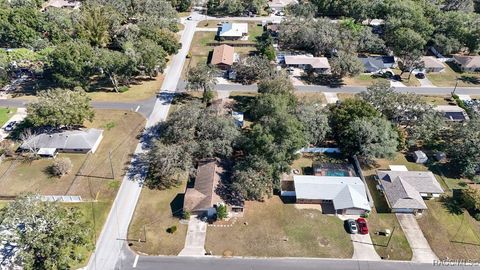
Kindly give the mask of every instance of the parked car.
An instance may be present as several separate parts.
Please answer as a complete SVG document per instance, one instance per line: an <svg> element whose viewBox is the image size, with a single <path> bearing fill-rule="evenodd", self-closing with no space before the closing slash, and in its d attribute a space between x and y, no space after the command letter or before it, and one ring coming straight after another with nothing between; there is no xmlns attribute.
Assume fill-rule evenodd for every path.
<svg viewBox="0 0 480 270"><path fill-rule="evenodd" d="M349 232L352 234L356 234L358 233L358 229L356 221L353 219L349 219L346 221L348 228Z"/></svg>
<svg viewBox="0 0 480 270"><path fill-rule="evenodd" d="M356 222L357 222L358 226L358 230L360 234L368 234L368 228L366 220L363 218L358 218Z"/></svg>
<svg viewBox="0 0 480 270"><path fill-rule="evenodd" d="M12 121L10 122L5 126L4 130L7 131L12 131L14 128L16 124L16 121Z"/></svg>
<svg viewBox="0 0 480 270"><path fill-rule="evenodd" d="M394 80L398 81L402 81L402 79L400 75L395 75L391 78Z"/></svg>
<svg viewBox="0 0 480 270"><path fill-rule="evenodd" d="M416 78L420 79L424 79L425 78L425 74L423 73L418 73L414 76L416 76Z"/></svg>

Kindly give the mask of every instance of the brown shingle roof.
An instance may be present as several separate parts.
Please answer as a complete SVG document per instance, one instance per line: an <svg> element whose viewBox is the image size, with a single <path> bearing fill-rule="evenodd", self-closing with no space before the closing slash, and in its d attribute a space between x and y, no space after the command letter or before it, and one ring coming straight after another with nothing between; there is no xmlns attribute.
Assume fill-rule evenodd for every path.
<svg viewBox="0 0 480 270"><path fill-rule="evenodd" d="M227 45L223 44L225 45L221 45L214 48L212 57L211 64L215 65L220 64L232 65L234 61L234 48L231 46Z"/></svg>
<svg viewBox="0 0 480 270"><path fill-rule="evenodd" d="M469 56L457 55L453 55L454 59L464 67L467 68L480 68L480 56Z"/></svg>
<svg viewBox="0 0 480 270"><path fill-rule="evenodd" d="M224 170L218 166L218 161L214 159L210 159L199 162L197 170L197 174L195 179L194 188L187 188L184 199L184 210L189 211L193 211L204 210L213 207L214 205L222 202L221 198L214 192L216 188L219 183L220 178L219 174Z"/></svg>

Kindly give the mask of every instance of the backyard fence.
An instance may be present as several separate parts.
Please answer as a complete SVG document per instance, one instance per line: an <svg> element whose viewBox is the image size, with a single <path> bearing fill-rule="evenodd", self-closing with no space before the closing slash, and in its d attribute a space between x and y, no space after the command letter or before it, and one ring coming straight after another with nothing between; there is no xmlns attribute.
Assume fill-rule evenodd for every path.
<svg viewBox="0 0 480 270"><path fill-rule="evenodd" d="M237 43L235 42L211 42L206 44L208 45L206 46L211 46L228 45L234 47L255 47L256 45L256 43L250 42Z"/></svg>

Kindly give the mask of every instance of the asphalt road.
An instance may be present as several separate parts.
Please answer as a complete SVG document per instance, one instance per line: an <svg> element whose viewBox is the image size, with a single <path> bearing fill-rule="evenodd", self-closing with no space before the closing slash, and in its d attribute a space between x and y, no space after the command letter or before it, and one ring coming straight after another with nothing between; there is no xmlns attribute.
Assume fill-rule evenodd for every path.
<svg viewBox="0 0 480 270"><path fill-rule="evenodd" d="M144 153L147 149L143 149L143 144L139 143L136 148L134 158L132 158L132 165L123 180L99 238L96 244L96 248L91 257L87 266L88 270L106 270L115 269L115 267L122 257L122 249L127 238L128 228L141 192L142 185L141 184L146 174L146 167L138 165L138 155ZM181 74L187 53L196 28L197 21L186 21L184 30L180 40L182 47L177 54L174 56L170 65L165 72L165 78L161 89L175 90ZM166 119L173 95L170 93L164 93L160 97L155 99L153 109L147 119L146 130L144 134L144 139L149 138L149 128ZM93 106L104 108L111 106L107 103L97 103ZM115 106L126 106L115 102Z"/></svg>
<svg viewBox="0 0 480 270"><path fill-rule="evenodd" d="M442 266L431 264L424 264L400 261L360 261L349 259L325 259L303 258L272 258L268 259L262 258L226 258L210 257L194 258L190 257L152 256L139 256L137 259L132 256L128 256L117 265L117 269L144 270L164 269L168 270L264 270L361 270L434 270L447 269L451 270L464 269L478 269L478 267L468 266Z"/></svg>

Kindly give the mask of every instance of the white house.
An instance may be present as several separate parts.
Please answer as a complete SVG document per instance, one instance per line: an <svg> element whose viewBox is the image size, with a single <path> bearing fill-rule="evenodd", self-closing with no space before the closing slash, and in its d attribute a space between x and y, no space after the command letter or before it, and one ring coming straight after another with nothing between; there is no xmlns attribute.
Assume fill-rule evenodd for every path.
<svg viewBox="0 0 480 270"><path fill-rule="evenodd" d="M218 34L219 37L225 39L239 39L248 35L248 23L236 23L226 22L221 24L220 30Z"/></svg>

